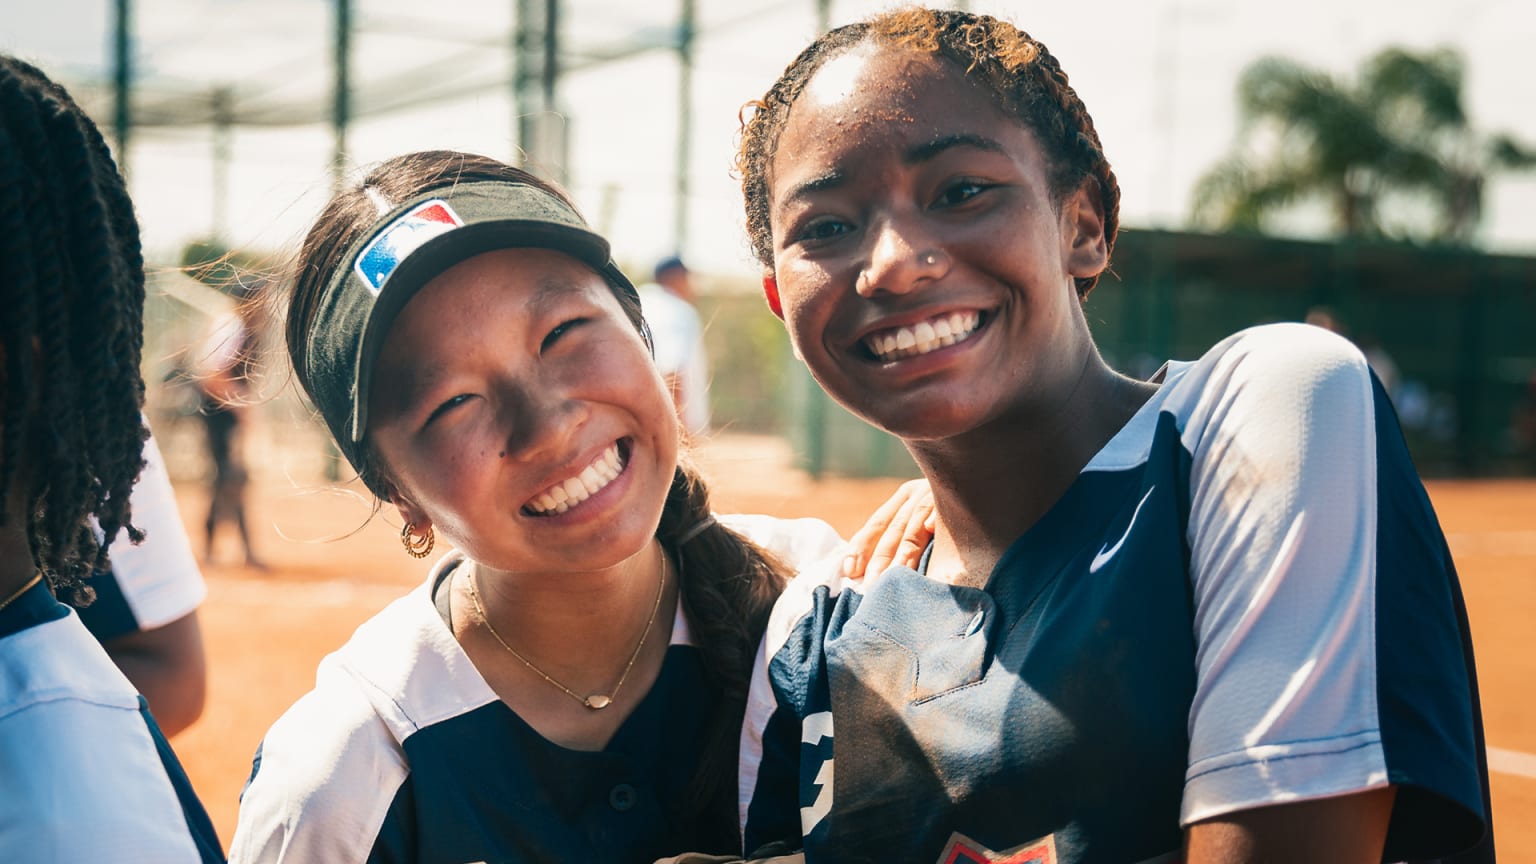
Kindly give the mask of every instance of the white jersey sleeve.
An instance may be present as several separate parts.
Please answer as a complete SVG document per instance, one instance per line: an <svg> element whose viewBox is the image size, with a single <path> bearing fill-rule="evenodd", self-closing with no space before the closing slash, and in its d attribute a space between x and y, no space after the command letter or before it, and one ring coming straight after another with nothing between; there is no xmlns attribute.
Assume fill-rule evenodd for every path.
<svg viewBox="0 0 1536 864"><path fill-rule="evenodd" d="M1383 740L1383 648L1376 619L1383 602L1378 583L1378 471L1402 469L1379 462L1372 382L1365 359L1350 343L1320 328L1295 325L1257 328L1231 338L1208 354L1220 359L1193 367L1166 409L1187 418L1181 437L1190 456L1187 527L1197 648L1197 685L1189 716L1189 763L1181 820L1185 824L1286 798L1300 800L1361 791L1391 783Z"/></svg>
<svg viewBox="0 0 1536 864"><path fill-rule="evenodd" d="M124 533L120 533L109 548L112 572L140 630L154 629L175 621L196 609L206 597L206 586L182 522L163 456L155 439L151 437L144 446L145 467L131 494L133 524L147 532L144 542L135 546Z"/></svg>
<svg viewBox="0 0 1536 864"><path fill-rule="evenodd" d="M144 719L134 690L73 612L66 617L30 628L0 641L0 802L0 861L117 862L199 862L201 858L178 797Z"/></svg>

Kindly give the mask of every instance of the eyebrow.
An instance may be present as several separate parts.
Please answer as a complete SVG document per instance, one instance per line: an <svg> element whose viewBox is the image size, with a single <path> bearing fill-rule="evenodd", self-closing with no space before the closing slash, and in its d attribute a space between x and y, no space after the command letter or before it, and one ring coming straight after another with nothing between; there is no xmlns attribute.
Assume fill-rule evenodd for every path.
<svg viewBox="0 0 1536 864"><path fill-rule="evenodd" d="M789 202L840 186L847 178L847 173L839 169L833 169L825 173L809 179L791 187L781 199L781 202Z"/></svg>
<svg viewBox="0 0 1536 864"><path fill-rule="evenodd" d="M990 138L970 133L959 133L943 136L910 148L903 156L903 162L909 166L932 160L946 151L960 147L969 147L984 151L1006 155L1006 151L1002 144ZM787 202L838 187L847 180L847 173L841 169L835 168L791 187L780 201Z"/></svg>
<svg viewBox="0 0 1536 864"><path fill-rule="evenodd" d="M914 164L931 160L947 150L959 147L969 147L994 153L1007 154L1002 144L992 139L972 133L959 133L940 137L929 142L917 145L907 151L903 160L908 164Z"/></svg>

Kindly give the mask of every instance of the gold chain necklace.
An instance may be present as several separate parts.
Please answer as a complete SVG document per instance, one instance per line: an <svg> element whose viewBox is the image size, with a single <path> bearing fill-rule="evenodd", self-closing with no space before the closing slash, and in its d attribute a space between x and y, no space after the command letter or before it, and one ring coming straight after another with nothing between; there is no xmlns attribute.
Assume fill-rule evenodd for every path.
<svg viewBox="0 0 1536 864"><path fill-rule="evenodd" d="M0 610L4 609L36 585L42 580L42 573L38 572L34 576L18 589L2 601L0 601Z"/></svg>
<svg viewBox="0 0 1536 864"><path fill-rule="evenodd" d="M477 585L480 571L477 564L467 581L469 593L477 613L489 632L505 650L546 681L591 710L598 710L608 707L617 696L644 646L651 630L663 598L667 572L667 558L658 539L657 542L660 573L657 596L652 610L645 627L618 681L608 695L596 694L584 697L546 673L509 645L499 634L490 621L481 602Z"/></svg>

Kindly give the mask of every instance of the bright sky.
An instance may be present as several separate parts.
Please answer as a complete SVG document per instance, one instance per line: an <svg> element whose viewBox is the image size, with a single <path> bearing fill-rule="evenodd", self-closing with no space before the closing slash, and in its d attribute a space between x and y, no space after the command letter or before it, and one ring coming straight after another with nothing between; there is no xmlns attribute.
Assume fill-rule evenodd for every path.
<svg viewBox="0 0 1536 864"><path fill-rule="evenodd" d="M1124 190L1123 219L1130 226L1181 226L1194 180L1227 151L1236 129L1233 88L1241 68L1260 55L1279 53L1337 74L1351 74L1361 59L1388 44L1457 47L1466 59L1468 105L1474 126L1535 142L1536 4L1525 0L1293 0L1110 0L1054 4L971 0L970 8L1009 18L1051 46L1093 115ZM560 98L569 131L571 188L591 220L609 234L619 260L641 267L673 250L677 67L670 52L656 51L566 75ZM133 0L142 104L229 86L238 106L329 100L332 4L323 0ZM742 237L738 189L730 174L740 104L762 93L816 30L814 0L697 0L701 38L696 50L688 239L682 251L698 270L749 275L755 272ZM375 101L404 78L411 88L436 79L446 86L507 75L513 0L459 0L427 6L413 0L355 0L354 87ZM280 251L294 246L329 192L330 133L328 128L236 129L223 222L234 242ZM208 233L214 221L213 139L208 127L140 130L130 150L131 182L152 255L168 261L187 239ZM83 94L89 83L110 80L109 0L9 0L0 6L0 49L29 58ZM412 149L452 146L510 159L514 138L510 95L498 87L447 103L359 121L349 135L353 164L363 165ZM675 20L677 4L606 0L566 0L561 28L567 51L583 53L649 36L660 41ZM1536 255L1536 173L1491 184L1481 240L1492 249ZM854 20L890 4L847 0L833 4L833 24ZM85 99L107 128L111 101Z"/></svg>

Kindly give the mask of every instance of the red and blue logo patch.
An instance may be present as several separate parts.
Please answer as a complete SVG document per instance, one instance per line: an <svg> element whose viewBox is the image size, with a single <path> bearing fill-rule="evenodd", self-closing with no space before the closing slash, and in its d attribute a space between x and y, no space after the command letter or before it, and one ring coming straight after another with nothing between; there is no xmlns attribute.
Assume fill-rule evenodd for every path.
<svg viewBox="0 0 1536 864"><path fill-rule="evenodd" d="M465 224L462 219L442 199L433 199L420 204L398 217L362 249L355 264L355 272L369 290L376 296L388 278L409 255L430 240Z"/></svg>
<svg viewBox="0 0 1536 864"><path fill-rule="evenodd" d="M960 833L954 832L939 858L937 864L1058 864L1053 835L1001 852L995 852L984 845Z"/></svg>

